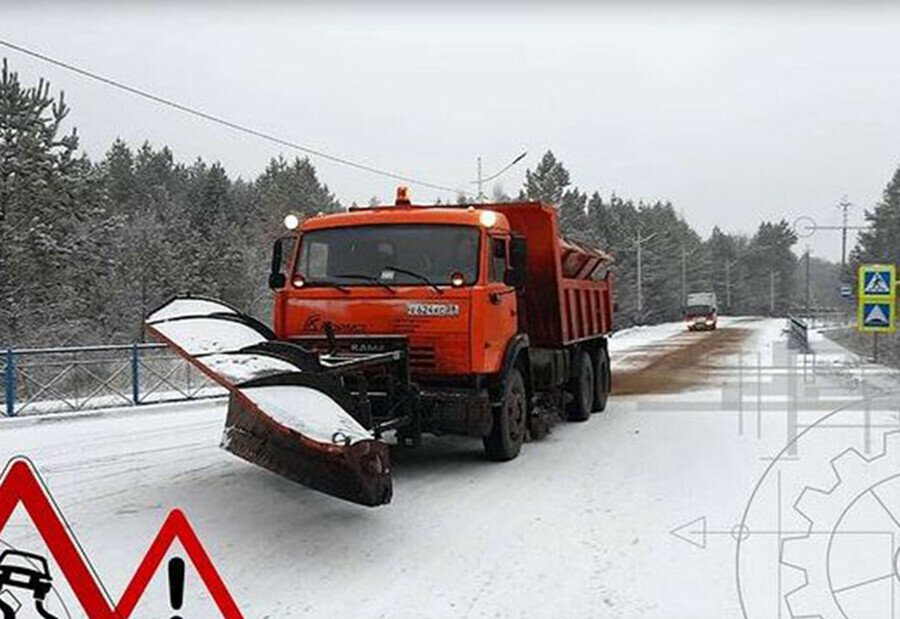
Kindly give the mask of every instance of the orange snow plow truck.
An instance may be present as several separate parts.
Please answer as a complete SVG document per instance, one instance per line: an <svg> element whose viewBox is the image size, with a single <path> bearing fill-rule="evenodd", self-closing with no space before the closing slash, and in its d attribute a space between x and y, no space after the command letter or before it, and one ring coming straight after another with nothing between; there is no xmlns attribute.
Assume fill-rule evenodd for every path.
<svg viewBox="0 0 900 619"><path fill-rule="evenodd" d="M612 327L611 255L562 238L555 208L542 203L524 202L454 206L410 204L402 187L395 205L363 208L306 219L290 215L284 220L292 232L274 244L269 285L275 291L272 329L222 302L196 297L176 297L146 317L145 328L231 392L222 446L242 458L325 493L372 507L389 502L392 494L388 441L403 446L418 446L424 433L466 435L482 439L488 458L502 462L517 457L526 437L540 439L556 420L584 421L605 407L612 380L606 338Z"/></svg>

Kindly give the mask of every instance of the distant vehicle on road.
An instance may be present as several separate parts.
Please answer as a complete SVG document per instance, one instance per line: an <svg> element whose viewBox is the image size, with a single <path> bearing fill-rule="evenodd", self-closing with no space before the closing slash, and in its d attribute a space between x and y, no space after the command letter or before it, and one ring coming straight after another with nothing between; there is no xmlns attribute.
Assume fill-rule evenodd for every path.
<svg viewBox="0 0 900 619"><path fill-rule="evenodd" d="M692 331L705 330L714 330L717 326L717 302L715 292L702 292L687 295L687 305L684 312L684 317L688 330Z"/></svg>

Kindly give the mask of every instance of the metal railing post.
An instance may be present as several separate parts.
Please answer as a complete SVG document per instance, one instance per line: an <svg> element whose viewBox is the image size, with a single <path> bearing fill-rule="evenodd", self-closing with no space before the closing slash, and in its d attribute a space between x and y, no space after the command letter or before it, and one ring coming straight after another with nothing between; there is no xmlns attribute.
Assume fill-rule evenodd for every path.
<svg viewBox="0 0 900 619"><path fill-rule="evenodd" d="M805 352L809 352L808 333L808 326L806 322L790 314L788 316L788 323L790 340L793 345L800 348Z"/></svg>
<svg viewBox="0 0 900 619"><path fill-rule="evenodd" d="M131 350L131 363L132 385L132 395L133 403L135 406L140 404L139 361L139 350L137 344L133 344Z"/></svg>
<svg viewBox="0 0 900 619"><path fill-rule="evenodd" d="M6 417L15 417L16 380L15 375L15 352L11 349L7 349L6 354L5 384Z"/></svg>

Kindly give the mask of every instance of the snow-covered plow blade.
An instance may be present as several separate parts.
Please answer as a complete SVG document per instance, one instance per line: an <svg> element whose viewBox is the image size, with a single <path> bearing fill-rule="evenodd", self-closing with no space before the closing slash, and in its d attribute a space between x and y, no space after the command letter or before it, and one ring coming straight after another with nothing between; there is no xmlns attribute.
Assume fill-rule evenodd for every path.
<svg viewBox="0 0 900 619"><path fill-rule="evenodd" d="M356 409L354 396L343 386L342 372L359 365L379 362L378 355L353 360L307 350L295 344L276 340L274 334L263 324L220 302L198 298L175 298L152 313L145 321L147 331L164 342L217 383L229 390L230 400L222 442L224 448L242 458L309 487L362 505L375 506L390 502L392 492L388 447L350 413Z"/></svg>

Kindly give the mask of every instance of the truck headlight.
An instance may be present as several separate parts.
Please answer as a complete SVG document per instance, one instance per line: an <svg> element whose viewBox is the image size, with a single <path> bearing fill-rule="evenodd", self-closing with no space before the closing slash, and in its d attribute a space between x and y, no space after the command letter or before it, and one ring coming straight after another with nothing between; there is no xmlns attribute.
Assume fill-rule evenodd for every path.
<svg viewBox="0 0 900 619"><path fill-rule="evenodd" d="M300 218L294 213L290 213L285 216L284 221L284 226L289 230L295 230L299 226L300 222Z"/></svg>

